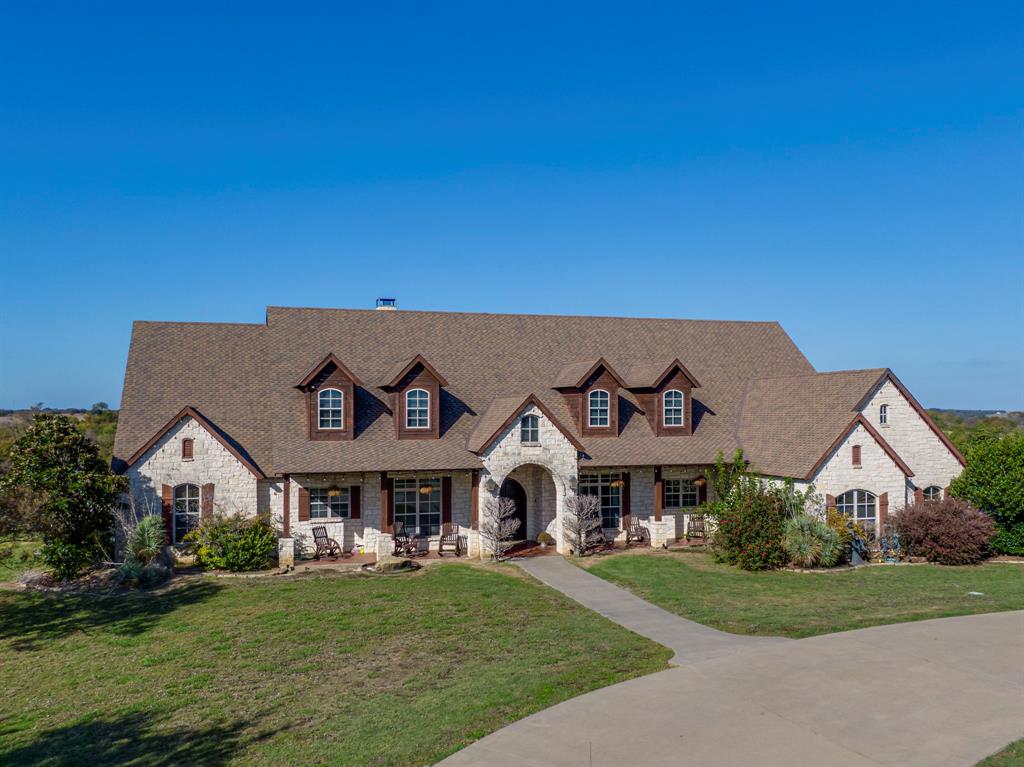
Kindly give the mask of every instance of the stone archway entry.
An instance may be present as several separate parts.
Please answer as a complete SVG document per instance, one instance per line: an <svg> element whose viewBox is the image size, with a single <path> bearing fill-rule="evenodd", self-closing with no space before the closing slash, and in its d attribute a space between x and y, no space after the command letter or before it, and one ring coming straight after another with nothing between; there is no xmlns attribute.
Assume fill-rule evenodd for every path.
<svg viewBox="0 0 1024 767"><path fill-rule="evenodd" d="M521 484L516 480L511 478L506 478L502 483L499 494L501 498L508 498L514 501L516 505L516 516L520 522L520 526L515 536L515 540L524 540L527 536L527 495L525 490Z"/></svg>

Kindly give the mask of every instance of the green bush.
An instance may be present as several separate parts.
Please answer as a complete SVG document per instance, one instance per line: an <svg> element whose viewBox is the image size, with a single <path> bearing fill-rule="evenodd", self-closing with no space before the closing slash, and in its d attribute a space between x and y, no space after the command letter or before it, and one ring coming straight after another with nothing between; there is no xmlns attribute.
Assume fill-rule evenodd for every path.
<svg viewBox="0 0 1024 767"><path fill-rule="evenodd" d="M165 541L165 532L161 518L156 515L147 515L142 518L128 536L126 558L134 560L144 566L153 562L159 555Z"/></svg>
<svg viewBox="0 0 1024 767"><path fill-rule="evenodd" d="M712 538L712 549L717 559L747 570L760 570L781 567L787 562L784 546L784 527L789 514L789 505L783 491L768 486L750 477L742 477L728 498L708 507L708 511L716 520L716 528Z"/></svg>
<svg viewBox="0 0 1024 767"><path fill-rule="evenodd" d="M966 456L967 465L961 475L951 483L951 493L987 513L1006 531L1024 522L1024 432L1017 432L997 439L985 439L974 442L969 446Z"/></svg>
<svg viewBox="0 0 1024 767"><path fill-rule="evenodd" d="M844 546L843 539L836 530L820 519L806 515L801 515L786 520L784 532L784 543L787 556L791 562L801 567L832 567L838 564L843 554Z"/></svg>
<svg viewBox="0 0 1024 767"><path fill-rule="evenodd" d="M64 581L74 579L89 565L96 561L99 553L96 546L73 543L51 541L43 544L41 551L41 559L56 579Z"/></svg>
<svg viewBox="0 0 1024 767"><path fill-rule="evenodd" d="M992 547L993 551L1000 554L1011 555L1024 556L1024 522L1019 522L1010 526L996 525L996 534L992 542Z"/></svg>
<svg viewBox="0 0 1024 767"><path fill-rule="evenodd" d="M196 543L196 561L204 567L234 571L251 571L265 569L270 566L272 556L276 549L276 533L268 523L258 518L216 514L201 521L200 525L187 535L187 540Z"/></svg>

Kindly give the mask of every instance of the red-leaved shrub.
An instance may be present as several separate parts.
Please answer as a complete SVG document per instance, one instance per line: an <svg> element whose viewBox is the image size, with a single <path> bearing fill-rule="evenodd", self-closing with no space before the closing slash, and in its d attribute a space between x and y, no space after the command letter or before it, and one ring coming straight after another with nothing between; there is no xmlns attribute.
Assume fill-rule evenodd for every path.
<svg viewBox="0 0 1024 767"><path fill-rule="evenodd" d="M901 547L911 556L921 556L932 562L948 565L975 564L989 555L991 543L995 533L994 524L990 516L978 510L965 501L953 497L942 500L918 502L894 514L891 520L899 534Z"/></svg>

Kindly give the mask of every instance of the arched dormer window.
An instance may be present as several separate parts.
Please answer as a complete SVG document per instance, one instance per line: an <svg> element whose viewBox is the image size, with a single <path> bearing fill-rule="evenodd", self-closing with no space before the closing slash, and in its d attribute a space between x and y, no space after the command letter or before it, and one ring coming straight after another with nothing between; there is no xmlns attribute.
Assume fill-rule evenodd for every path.
<svg viewBox="0 0 1024 767"><path fill-rule="evenodd" d="M424 389L416 388L405 393L405 425L407 429L428 429L430 425L430 393Z"/></svg>
<svg viewBox="0 0 1024 767"><path fill-rule="evenodd" d="M343 415L343 394L341 390L333 388L322 389L318 394L318 429L342 429L344 424Z"/></svg>
<svg viewBox="0 0 1024 767"><path fill-rule="evenodd" d="M528 444L534 444L539 443L539 416L530 414L522 417L520 424L520 431L521 443Z"/></svg>
<svg viewBox="0 0 1024 767"><path fill-rule="evenodd" d="M663 396L663 425L669 427L681 427L685 425L684 410L685 397L682 391L676 389L672 389L665 392Z"/></svg>
<svg viewBox="0 0 1024 767"><path fill-rule="evenodd" d="M588 425L591 427L608 427L610 424L610 397L608 392L604 390L598 389L590 392L588 396Z"/></svg>

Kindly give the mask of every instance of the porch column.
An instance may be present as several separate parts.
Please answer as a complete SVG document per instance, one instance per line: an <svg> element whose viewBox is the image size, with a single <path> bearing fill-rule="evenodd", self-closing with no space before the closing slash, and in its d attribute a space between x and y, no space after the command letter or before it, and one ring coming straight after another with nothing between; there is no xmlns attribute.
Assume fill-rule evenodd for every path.
<svg viewBox="0 0 1024 767"><path fill-rule="evenodd" d="M658 466L654 468L654 521L659 522L662 520L663 508L663 490L662 467Z"/></svg>

